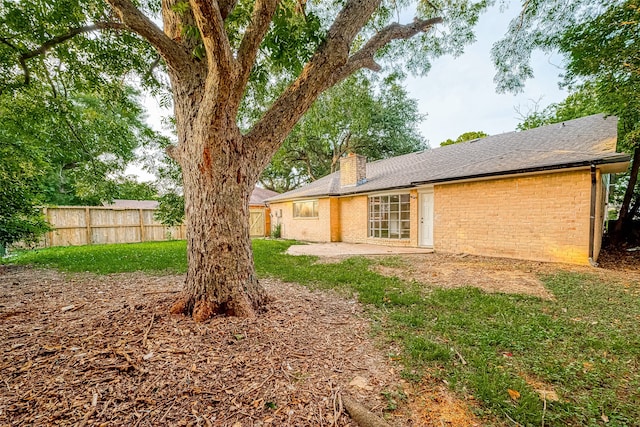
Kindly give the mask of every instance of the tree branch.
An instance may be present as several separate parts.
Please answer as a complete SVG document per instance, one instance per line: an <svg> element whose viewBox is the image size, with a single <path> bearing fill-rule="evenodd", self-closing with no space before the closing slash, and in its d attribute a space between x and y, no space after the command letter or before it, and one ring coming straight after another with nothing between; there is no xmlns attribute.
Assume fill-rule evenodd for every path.
<svg viewBox="0 0 640 427"><path fill-rule="evenodd" d="M217 2L209 0L190 0L191 7L206 51L210 72L214 71L221 77L231 78L234 70L235 62L228 37L224 27L224 21L219 8Z"/></svg>
<svg viewBox="0 0 640 427"><path fill-rule="evenodd" d="M238 108L251 72L259 47L267 32L280 0L257 0L254 6L251 21L245 33L240 45L237 56L238 60L239 72L235 85L232 103L235 112Z"/></svg>
<svg viewBox="0 0 640 427"><path fill-rule="evenodd" d="M349 0L337 16L328 33L327 39L342 45L349 49L355 38L369 20L372 15L379 6L382 0Z"/></svg>
<svg viewBox="0 0 640 427"><path fill-rule="evenodd" d="M121 22L129 29L147 40L158 52L163 58L168 67L175 69L177 71L183 71L192 65L194 61L190 54L181 47L178 43L171 39L152 21L145 15L129 0L106 0L118 16Z"/></svg>
<svg viewBox="0 0 640 427"><path fill-rule="evenodd" d="M30 85L30 71L26 63L26 62L21 53L18 57L19 64L23 71L24 75L24 85ZM3 37L0 37L0 43L1 43L9 47L16 52L20 53L20 49L12 43L7 39Z"/></svg>
<svg viewBox="0 0 640 427"><path fill-rule="evenodd" d="M25 60L44 54L52 48L67 41L68 40L80 34L92 32L99 30L110 29L125 29L124 25L116 22L97 22L96 24L70 29L67 33L56 36L45 42L40 47L24 53L20 56Z"/></svg>
<svg viewBox="0 0 640 427"><path fill-rule="evenodd" d="M237 3L237 0L218 0L218 4L220 11L222 19L225 20L231 14Z"/></svg>
<svg viewBox="0 0 640 427"><path fill-rule="evenodd" d="M67 33L56 36L46 41L38 47L29 51L23 51L5 38L0 38L0 42L8 46L19 53L18 61L20 66L23 70L24 74L24 85L30 85L30 71L27 65L27 61L32 58L46 54L52 48L69 40L78 35L105 29L125 29L124 25L117 22L98 22L94 24L70 29Z"/></svg>
<svg viewBox="0 0 640 427"><path fill-rule="evenodd" d="M317 51L298 77L280 96L246 136L247 145L259 151L262 162L267 162L296 123L322 92L345 77L335 78L336 70L341 70L348 61L350 48L353 41L379 5L382 0L348 0L329 29L325 42L319 46ZM272 124L278 122L278 127Z"/></svg>
<svg viewBox="0 0 640 427"><path fill-rule="evenodd" d="M157 81L154 76L154 72L156 68L160 65L162 57L159 54L155 59L150 65L148 70L145 74L145 77L153 80L157 82Z"/></svg>
<svg viewBox="0 0 640 427"><path fill-rule="evenodd" d="M259 151L270 154L276 150L280 143L323 90L336 84L361 68L367 68L377 71L381 68L374 60L375 53L393 40L409 38L421 32L425 32L443 20L439 17L426 20L419 20L407 25L391 24L373 36L360 50L349 57L345 57L348 53L343 44L348 40L352 40L370 17L369 11L372 5L378 6L378 0L355 0L349 1L332 26L328 39L305 67L301 74L283 93L246 136L248 143L257 145ZM349 28L343 33L339 27L338 23ZM355 5L359 5L363 8L358 11L351 9ZM352 15L347 16L348 9ZM279 123L274 127L272 123ZM354 28L357 23L358 29Z"/></svg>
<svg viewBox="0 0 640 427"><path fill-rule="evenodd" d="M431 18L431 19L415 21L411 24L403 25L396 23L391 24L377 33L357 52L352 55L342 72L346 73L345 77L351 74L361 68L368 68L374 71L379 71L380 67L374 60L375 53L393 40L408 39L421 32L426 32L435 25L442 22L442 17Z"/></svg>

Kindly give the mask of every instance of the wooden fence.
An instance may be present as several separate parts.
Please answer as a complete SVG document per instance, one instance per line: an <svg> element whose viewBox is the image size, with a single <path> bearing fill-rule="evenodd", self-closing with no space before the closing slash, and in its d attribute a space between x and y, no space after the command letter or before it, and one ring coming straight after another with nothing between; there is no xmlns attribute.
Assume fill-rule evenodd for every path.
<svg viewBox="0 0 640 427"><path fill-rule="evenodd" d="M44 215L54 230L47 233L41 245L42 247L116 243L126 243L175 239L185 239L185 226L167 227L154 219L154 209L134 209L106 207L59 206L44 208Z"/></svg>
<svg viewBox="0 0 640 427"><path fill-rule="evenodd" d="M44 208L44 215L54 230L47 233L45 237L38 246L43 247L119 243L127 243L151 241L159 241L186 238L186 230L184 225L168 227L154 219L154 209L141 209L110 207L81 206L59 206ZM270 217L264 208L251 208L251 236L264 236L269 227L265 223Z"/></svg>

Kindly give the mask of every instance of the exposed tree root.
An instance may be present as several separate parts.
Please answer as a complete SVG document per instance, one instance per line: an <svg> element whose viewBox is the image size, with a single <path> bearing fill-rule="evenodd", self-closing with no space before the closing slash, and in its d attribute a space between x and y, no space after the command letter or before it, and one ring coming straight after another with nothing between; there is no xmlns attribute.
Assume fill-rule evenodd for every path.
<svg viewBox="0 0 640 427"><path fill-rule="evenodd" d="M189 315L191 311L189 305L190 298L184 294L180 294L180 295L176 301L172 306L170 310L170 314L180 314Z"/></svg>
<svg viewBox="0 0 640 427"><path fill-rule="evenodd" d="M170 308L170 314L180 314L192 317L195 322L203 322L217 315L245 318L255 318L257 314L265 311L265 305L271 300L265 292L260 292L255 301L251 300L248 295L241 295L234 298L230 298L226 301L218 303L211 301L205 297L201 298L190 296L183 292Z"/></svg>
<svg viewBox="0 0 640 427"><path fill-rule="evenodd" d="M195 302L193 310L192 315L193 320L197 322L203 322L209 319L215 315L218 307L217 307L212 303L207 300L203 299Z"/></svg>
<svg viewBox="0 0 640 427"><path fill-rule="evenodd" d="M351 418L358 423L359 427L390 427L388 423L371 412L365 407L354 399L343 393L341 397L344 406Z"/></svg>

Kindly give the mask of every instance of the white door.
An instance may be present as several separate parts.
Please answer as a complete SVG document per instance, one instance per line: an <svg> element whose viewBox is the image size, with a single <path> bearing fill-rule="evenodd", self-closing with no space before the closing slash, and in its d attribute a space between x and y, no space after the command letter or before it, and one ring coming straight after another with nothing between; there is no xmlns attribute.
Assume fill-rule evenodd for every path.
<svg viewBox="0 0 640 427"><path fill-rule="evenodd" d="M426 247L433 247L433 223L434 199L432 191L431 193L420 193L419 198L420 202L419 217L419 245Z"/></svg>

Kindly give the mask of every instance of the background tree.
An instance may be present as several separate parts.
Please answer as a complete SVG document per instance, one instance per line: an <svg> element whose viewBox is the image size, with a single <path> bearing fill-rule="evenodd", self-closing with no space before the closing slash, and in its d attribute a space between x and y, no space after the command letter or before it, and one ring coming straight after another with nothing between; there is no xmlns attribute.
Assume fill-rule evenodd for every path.
<svg viewBox="0 0 640 427"><path fill-rule="evenodd" d="M395 74L385 79L379 85L375 85L364 74L358 73L321 95L296 125L261 176L260 181L266 188L280 192L287 191L336 171L339 167L339 159L349 151L364 155L370 160L377 160L425 149L427 145L417 129L418 123L424 118L418 111L417 101L409 97Z"/></svg>
<svg viewBox="0 0 640 427"><path fill-rule="evenodd" d="M460 135L456 140L448 139L440 143L440 146L445 146L454 144L468 141L476 139L483 138L489 135L482 131L469 131L471 132L466 132Z"/></svg>
<svg viewBox="0 0 640 427"><path fill-rule="evenodd" d="M30 144L31 141L23 141L6 136L11 134L12 128L0 126L0 189L0 257L5 255L7 245L20 241L28 242L37 240L40 235L49 229L38 206L41 201L41 169L47 166L37 149ZM4 110L0 109L0 117L3 117Z"/></svg>
<svg viewBox="0 0 640 427"><path fill-rule="evenodd" d="M116 198L135 196L149 196L157 192L148 185L140 184L122 175L126 165L136 157L134 150L144 144L157 143L159 137L144 124L142 111L134 91L120 85L102 93L83 94L71 93L70 88L64 93L52 89L55 84L52 79L51 85L42 86L34 80L26 87L0 93L0 162L2 169L3 192L0 205L3 234L2 241L5 246L20 240L36 240L46 229L40 211L42 205L51 204L66 205L70 204L95 205Z"/></svg>
<svg viewBox="0 0 640 427"><path fill-rule="evenodd" d="M598 92L593 88L591 83L586 83L579 87L564 100L562 102L549 105L541 111L534 110L522 116L523 121L517 126L517 130L525 130L553 123L557 123L598 113L606 109L606 106L602 106L600 101ZM625 173L616 175L611 196L617 206L622 206L629 191L630 187L629 183L632 174L633 168ZM636 182L632 194L632 201L629 205L628 218L633 218L640 213L640 184ZM627 226L623 232L628 233L631 229Z"/></svg>
<svg viewBox="0 0 640 427"><path fill-rule="evenodd" d="M516 129L520 131L531 129L550 124L557 123L591 115L601 113L604 109L600 104L596 90L588 82L578 87L568 95L566 99L558 103L551 104L539 112L537 103L531 111L523 113L518 109L522 121L517 125Z"/></svg>
<svg viewBox="0 0 640 427"><path fill-rule="evenodd" d="M392 22L411 4L403 1L360 0L308 3L291 0L167 0L161 1L99 0L54 2L32 0L18 3L3 0L3 22L20 22L21 27L2 28L0 74L6 88L29 83L34 75L46 79L46 63L59 63L62 75L77 82L110 81L135 73L146 84L150 79L147 65L157 63L152 48L162 60L171 84L178 142L167 151L181 167L185 202L188 266L185 290L171 311L190 314L197 320L204 320L217 313L252 317L267 298L258 283L253 266L248 216L248 199L264 168L297 122L321 93L363 68L380 71L383 58L404 63L412 70L427 70L430 57L447 52L457 52L473 38L471 28L480 13L492 0L436 0L419 3L414 21L404 24ZM163 31L151 19L162 14ZM441 32L429 32L438 23L443 23ZM239 114L242 106L253 114ZM282 92L270 89L284 86Z"/></svg>
<svg viewBox="0 0 640 427"><path fill-rule="evenodd" d="M548 51L557 49L565 55L567 72L563 83L569 85L579 85L587 81L601 112L615 115L619 117L618 148L633 153L628 185L620 209L618 221L611 232L614 239L620 241L627 235L633 220L632 200L638 198L636 186L640 164L640 56L638 47L640 38L640 0L579 0L573 1L544 0L535 2L525 2L520 15L512 21L507 36L495 45L492 52L498 71L496 78L499 90L520 90L525 79L533 76L529 62L532 50L539 48Z"/></svg>

